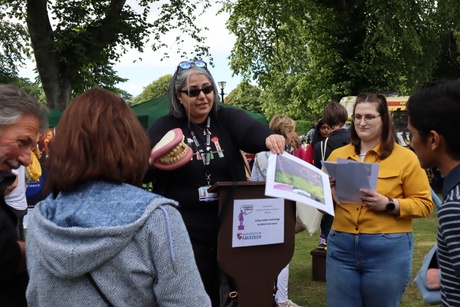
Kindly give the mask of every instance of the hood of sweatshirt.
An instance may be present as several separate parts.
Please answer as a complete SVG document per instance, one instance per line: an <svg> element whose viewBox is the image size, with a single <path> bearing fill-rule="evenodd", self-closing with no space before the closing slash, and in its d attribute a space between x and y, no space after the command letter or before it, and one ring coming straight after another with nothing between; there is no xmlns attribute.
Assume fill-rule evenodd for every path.
<svg viewBox="0 0 460 307"><path fill-rule="evenodd" d="M91 271L115 256L126 247L139 230L146 222L150 214L162 204L178 204L174 201L127 184L116 184L104 182L90 182L71 193L61 193L55 198L50 195L43 201L36 205L28 227L27 236L35 236L34 241L40 243L29 248L35 248L34 254L39 255L42 263L48 270L52 274L62 278L72 278L81 276Z"/></svg>

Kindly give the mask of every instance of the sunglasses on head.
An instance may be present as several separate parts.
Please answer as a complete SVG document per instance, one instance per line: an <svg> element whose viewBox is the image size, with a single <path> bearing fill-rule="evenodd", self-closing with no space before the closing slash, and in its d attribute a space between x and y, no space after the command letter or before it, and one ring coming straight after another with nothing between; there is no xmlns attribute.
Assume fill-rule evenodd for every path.
<svg viewBox="0 0 460 307"><path fill-rule="evenodd" d="M204 94L208 94L212 92L214 88L213 87L212 85L208 85L210 86L206 86L200 89L196 88L190 88L187 90L181 90L177 92L180 93L184 93L188 96L191 97L195 97L199 96L200 92L203 92Z"/></svg>
<svg viewBox="0 0 460 307"><path fill-rule="evenodd" d="M178 68L185 70L190 69L192 66L193 65L200 68L207 68L207 63L201 60L197 60L195 61L183 61L179 63Z"/></svg>

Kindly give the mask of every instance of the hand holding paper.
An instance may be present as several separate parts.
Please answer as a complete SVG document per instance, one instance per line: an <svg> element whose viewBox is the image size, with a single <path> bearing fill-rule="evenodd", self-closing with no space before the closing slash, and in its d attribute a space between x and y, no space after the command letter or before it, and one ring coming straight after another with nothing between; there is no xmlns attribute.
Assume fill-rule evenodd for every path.
<svg viewBox="0 0 460 307"><path fill-rule="evenodd" d="M327 173L331 176L335 178L336 183L335 190L335 194L336 200L342 203L362 203L361 199L362 193L358 190L363 189L367 189L375 191L378 177L379 164L359 162L351 160L341 159L339 158L337 162L322 161L322 164Z"/></svg>

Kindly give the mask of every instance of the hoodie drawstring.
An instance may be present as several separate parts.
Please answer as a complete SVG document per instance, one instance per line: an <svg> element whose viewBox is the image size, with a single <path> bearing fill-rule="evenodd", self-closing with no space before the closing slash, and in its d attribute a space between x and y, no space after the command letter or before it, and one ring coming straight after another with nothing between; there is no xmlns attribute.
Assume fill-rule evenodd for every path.
<svg viewBox="0 0 460 307"><path fill-rule="evenodd" d="M172 262L174 271L177 272L177 266L175 260L175 255L173 247L172 237L170 224L169 217L169 216L166 210L163 206L159 206L159 207L163 212L165 216L166 222L166 226L168 235L168 239L170 247L171 260Z"/></svg>

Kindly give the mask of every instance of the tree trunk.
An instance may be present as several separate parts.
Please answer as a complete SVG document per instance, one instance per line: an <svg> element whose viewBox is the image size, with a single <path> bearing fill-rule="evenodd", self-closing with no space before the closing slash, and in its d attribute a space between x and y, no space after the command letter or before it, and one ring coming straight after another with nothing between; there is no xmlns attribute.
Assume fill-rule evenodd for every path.
<svg viewBox="0 0 460 307"><path fill-rule="evenodd" d="M81 57L74 51L77 46L81 49L86 50L86 55L98 54L117 39L119 31L116 21L120 18L120 14L124 5L127 0L112 0L108 11L101 26L97 27L89 27L86 31L82 31L66 49L60 51L56 46L55 38L48 15L47 6L47 0L27 0L27 23L38 71L43 87L46 96L48 108L63 111L70 100L73 86L72 80L77 76L79 71L88 64L88 60Z"/></svg>
<svg viewBox="0 0 460 307"><path fill-rule="evenodd" d="M57 108L62 111L65 107L65 103L60 105L59 101L61 96L60 90L59 71L59 63L53 37L53 33L47 11L47 0L27 0L27 23L38 71L47 100L47 106L50 108Z"/></svg>

